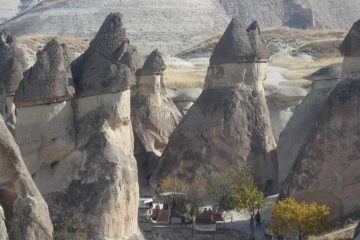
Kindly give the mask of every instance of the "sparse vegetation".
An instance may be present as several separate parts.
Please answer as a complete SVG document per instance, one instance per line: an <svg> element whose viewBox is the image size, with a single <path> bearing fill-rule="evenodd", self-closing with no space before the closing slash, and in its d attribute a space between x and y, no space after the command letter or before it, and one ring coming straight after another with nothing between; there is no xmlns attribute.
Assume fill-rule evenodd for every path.
<svg viewBox="0 0 360 240"><path fill-rule="evenodd" d="M165 78L166 86L172 88L202 88L204 83L205 78L207 69L206 67L177 67L169 66L165 73Z"/></svg>

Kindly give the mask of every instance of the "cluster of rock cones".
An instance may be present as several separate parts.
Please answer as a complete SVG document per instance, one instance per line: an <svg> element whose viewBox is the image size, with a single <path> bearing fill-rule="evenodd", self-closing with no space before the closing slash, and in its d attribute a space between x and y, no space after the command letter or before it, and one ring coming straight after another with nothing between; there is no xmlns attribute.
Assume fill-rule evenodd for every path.
<svg viewBox="0 0 360 240"><path fill-rule="evenodd" d="M344 56L343 77L321 91L321 99L316 106L310 106L309 114L301 117L307 124L305 130L298 119L292 120L281 136L277 148L273 135L262 82L266 79L266 68L270 54L262 39L259 27L254 23L245 30L237 20L233 19L216 47L211 58L202 94L184 117L167 96L164 80L165 64L159 51L152 52L143 65L135 47L129 44L120 14L116 13L108 16L85 53L76 59L66 45L52 40L37 55L37 62L29 70L14 38L6 30L0 34L0 79L1 89L0 110L4 120L0 119L0 203L3 209L0 213L0 236L12 239L142 239L137 220L139 184L150 178L155 185L168 176L175 176L191 183L203 174L231 169L249 168L256 182L266 194L281 193L304 200L325 203L331 207L334 220L360 211L360 181L358 172L360 164L360 127L359 123L360 79L360 22L356 23L339 49Z"/></svg>

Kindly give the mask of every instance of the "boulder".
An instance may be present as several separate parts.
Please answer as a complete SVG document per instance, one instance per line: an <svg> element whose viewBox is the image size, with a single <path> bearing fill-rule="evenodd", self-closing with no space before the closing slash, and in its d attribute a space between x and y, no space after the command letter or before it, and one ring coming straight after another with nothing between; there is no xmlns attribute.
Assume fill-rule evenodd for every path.
<svg viewBox="0 0 360 240"><path fill-rule="evenodd" d="M10 34L7 29L0 32L0 87L2 96L0 100L0 111L8 127L13 130L16 120L15 108L14 103L14 94L17 89L19 84L23 77L23 72L27 69L27 64L24 57L24 53L18 48L15 37Z"/></svg>
<svg viewBox="0 0 360 240"><path fill-rule="evenodd" d="M285 191L288 196L293 196L301 200L309 201L313 201L325 204L331 207L331 219L340 219L360 212L359 200L360 192L359 170L360 162L360 149L358 144L360 141L360 135L359 112L358 107L360 103L360 76L353 74L356 70L355 66L359 66L359 61L355 62L349 61L353 54L349 49L356 49L357 43L348 40L360 34L360 29L357 22L345 39L340 49L344 57L343 69L349 69L347 64L351 64L352 71L344 70L343 79L335 88L331 93L320 110L318 115L310 129L310 133L304 141L298 154L293 168L291 170L285 184Z"/></svg>
<svg viewBox="0 0 360 240"><path fill-rule="evenodd" d="M320 114L321 114L321 110L326 102L329 95L341 80L341 71L342 67L336 64L324 67L305 78L314 81L310 92L302 101L300 105L296 107L294 113L287 124L285 128L280 135L277 150L277 157L279 165L279 183L284 183L284 182L293 168L299 153L310 135L312 134L312 129Z"/></svg>
<svg viewBox="0 0 360 240"><path fill-rule="evenodd" d="M249 167L257 183L268 193L275 191L277 182L277 164L275 150L276 146L271 129L271 125L262 82L266 77L267 59L258 53L257 47L265 48L258 30L245 31L237 20L233 19L217 45L210 60L210 64L205 81L205 86L203 92L171 136L168 144L160 160L160 164L154 176L154 183L159 183L163 179L169 176L177 176L186 181L191 182L203 174L208 174L214 171L224 171L228 169L240 169L245 166ZM255 40L260 41L255 44L250 43Z"/></svg>
<svg viewBox="0 0 360 240"><path fill-rule="evenodd" d="M155 49L146 60L142 69L138 70L137 75L137 85L135 89L131 104L132 110L132 121L136 138L135 155L138 161L139 179L145 185L144 180L153 173L157 166L157 161L168 143L169 137L175 129L180 121L182 116L181 114L171 99L167 97L166 88L164 81L164 73L166 66L159 51Z"/></svg>
<svg viewBox="0 0 360 240"><path fill-rule="evenodd" d="M53 239L52 236L53 227L49 216L48 207L33 181L24 163L17 145L13 137L7 128L1 117L0 120L0 163L1 167L0 186L0 204L4 210L5 220L10 238L16 240L21 239L32 240L36 240L40 239L49 240ZM1 239L7 239L3 224L0 224L1 228ZM3 221L4 216L1 213Z"/></svg>

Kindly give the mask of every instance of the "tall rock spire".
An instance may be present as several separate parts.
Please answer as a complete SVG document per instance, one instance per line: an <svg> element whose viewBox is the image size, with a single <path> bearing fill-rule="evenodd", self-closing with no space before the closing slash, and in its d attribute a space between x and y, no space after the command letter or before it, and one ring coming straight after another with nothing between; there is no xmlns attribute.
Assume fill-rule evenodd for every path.
<svg viewBox="0 0 360 240"><path fill-rule="evenodd" d="M254 50L259 44L252 45L250 41L252 32L244 30L238 21L233 19L226 30L213 52L205 81L205 86L203 92L171 136L168 145L160 159L158 168L154 176L154 183L159 183L163 179L169 176L176 176L188 182L194 182L197 178L212 172L222 172L231 169L242 171L244 166L250 169L256 182L267 193L271 193L276 189L277 181L277 162L275 156L275 149L276 145L272 133L269 114L266 103L264 91L261 82L266 78L266 61L259 61L258 54ZM258 40L257 33L254 33L254 40Z"/></svg>
<svg viewBox="0 0 360 240"><path fill-rule="evenodd" d="M358 144L360 140L359 103L360 105L360 74L355 74L360 71L359 57L360 49L359 38L360 22L356 22L345 39L340 48L342 53L345 57L343 67L343 78L340 82L331 92L323 105L317 112L317 117L312 122L310 132L306 138L302 140L302 145L285 183L285 193L302 201L315 202L328 205L331 209L331 215L332 219L343 219L355 213L360 211L360 182L359 178L360 164L360 149Z"/></svg>
<svg viewBox="0 0 360 240"><path fill-rule="evenodd" d="M131 105L132 110L131 115L135 138L135 156L137 160L139 172L139 180L141 192L144 193L148 184L146 177L152 175L158 164L158 160L168 143L170 136L177 126L182 118L181 114L171 99L167 95L164 80L164 73L166 66L161 54L158 50L154 50L146 60L142 68L137 73L137 84L132 98Z"/></svg>

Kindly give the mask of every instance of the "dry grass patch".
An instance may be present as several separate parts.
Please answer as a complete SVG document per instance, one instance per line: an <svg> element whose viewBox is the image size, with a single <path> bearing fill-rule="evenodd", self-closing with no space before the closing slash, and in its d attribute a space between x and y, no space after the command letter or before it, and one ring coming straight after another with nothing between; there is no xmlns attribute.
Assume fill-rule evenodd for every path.
<svg viewBox="0 0 360 240"><path fill-rule="evenodd" d="M334 57L332 58L328 58L322 59L315 61L311 62L301 61L281 61L271 62L272 67L273 66L285 68L289 68L295 70L310 69L314 69L316 70L322 67L333 64L337 63L341 63L343 60L343 58L341 57Z"/></svg>
<svg viewBox="0 0 360 240"><path fill-rule="evenodd" d="M18 43L21 48L26 52L35 53L43 49L46 44L52 39L54 38L55 39L61 43L66 43L71 50L76 54L80 54L84 52L88 47L90 42L90 38L84 38L68 36L63 36L41 35L30 35L28 36L22 36L17 38Z"/></svg>
<svg viewBox="0 0 360 240"><path fill-rule="evenodd" d="M182 68L178 67L172 67L170 66L165 73L165 82L168 88L202 88L203 86L207 70L207 68L205 67Z"/></svg>

